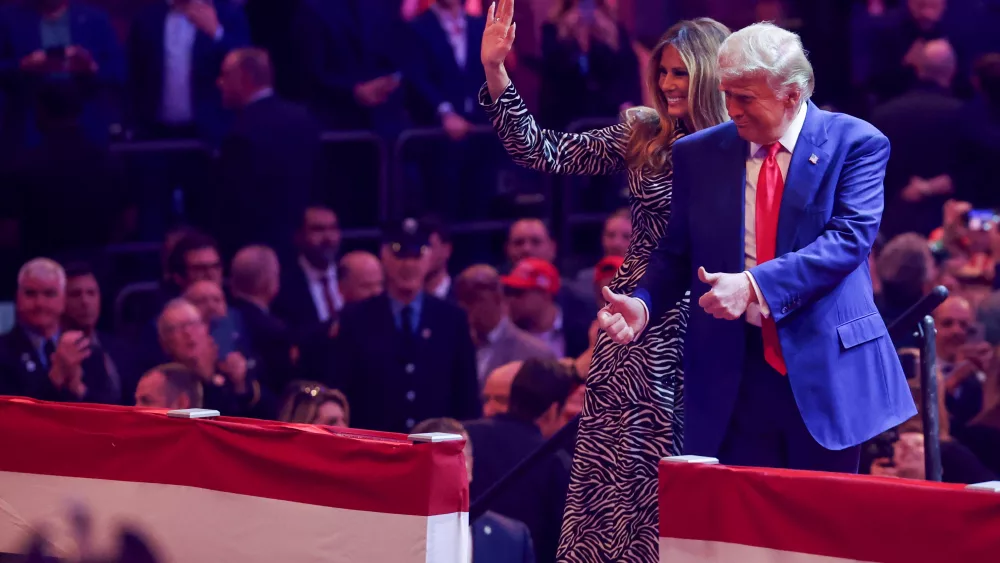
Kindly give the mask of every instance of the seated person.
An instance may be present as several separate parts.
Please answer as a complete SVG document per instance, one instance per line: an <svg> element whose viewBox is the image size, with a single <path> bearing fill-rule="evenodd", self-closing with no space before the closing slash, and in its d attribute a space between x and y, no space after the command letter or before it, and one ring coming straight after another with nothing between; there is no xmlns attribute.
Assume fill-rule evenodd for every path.
<svg viewBox="0 0 1000 563"><path fill-rule="evenodd" d="M295 381L290 384L283 401L279 416L279 420L287 422L322 425L348 428L350 421L350 410L348 402L343 393L335 389L329 389L319 383L308 381Z"/></svg>
<svg viewBox="0 0 1000 563"><path fill-rule="evenodd" d="M136 406L166 409L173 410L199 408L203 408L203 387L200 379L194 371L181 364L174 363L160 365L146 372L139 381L135 395Z"/></svg>

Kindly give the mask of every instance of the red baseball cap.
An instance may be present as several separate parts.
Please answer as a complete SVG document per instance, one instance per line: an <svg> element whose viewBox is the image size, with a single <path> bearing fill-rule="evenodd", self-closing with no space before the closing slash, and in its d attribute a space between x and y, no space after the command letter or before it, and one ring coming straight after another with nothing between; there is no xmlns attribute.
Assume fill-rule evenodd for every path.
<svg viewBox="0 0 1000 563"><path fill-rule="evenodd" d="M609 276L614 276L623 263L625 257L617 256L606 256L598 262L595 268L594 279L594 283L598 283L603 278Z"/></svg>
<svg viewBox="0 0 1000 563"><path fill-rule="evenodd" d="M535 289L545 291L553 295L557 294L560 288L560 279L558 271L550 262L537 258L525 258L516 263L509 275L501 277L501 281L505 286L516 289L529 290Z"/></svg>

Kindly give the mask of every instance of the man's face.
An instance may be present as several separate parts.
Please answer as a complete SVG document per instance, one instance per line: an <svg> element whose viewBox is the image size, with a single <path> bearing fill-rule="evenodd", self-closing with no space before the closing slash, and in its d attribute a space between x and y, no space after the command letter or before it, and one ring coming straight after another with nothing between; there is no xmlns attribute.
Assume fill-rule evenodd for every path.
<svg viewBox="0 0 1000 563"><path fill-rule="evenodd" d="M162 372L154 371L143 376L138 383L135 395L136 406L143 407L170 409L185 408L179 405L182 401L178 400L171 403L168 400L166 377Z"/></svg>
<svg viewBox="0 0 1000 563"><path fill-rule="evenodd" d="M483 337L496 327L502 315L502 295L497 292L480 290L474 292L462 299L458 300L458 304L467 314L470 326L473 332Z"/></svg>
<svg viewBox="0 0 1000 563"><path fill-rule="evenodd" d="M524 289L505 287L505 293L510 319L518 326L522 328L535 326L535 319L544 312L552 300L551 296L543 290L535 289Z"/></svg>
<svg viewBox="0 0 1000 563"><path fill-rule="evenodd" d="M908 0L908 8L913 19L917 24L919 28L926 31L931 29L940 22L947 6L947 0Z"/></svg>
<svg viewBox="0 0 1000 563"><path fill-rule="evenodd" d="M936 321L937 335L936 339L940 354L944 357L950 356L966 342L973 325L973 317L971 308L963 298L948 298L935 312L934 316Z"/></svg>
<svg viewBox="0 0 1000 563"><path fill-rule="evenodd" d="M211 247L207 247L187 252L185 256L185 278L181 285L184 290L194 283L200 281L210 281L221 287L223 280L223 269L221 259L216 249Z"/></svg>
<svg viewBox="0 0 1000 563"><path fill-rule="evenodd" d="M520 365L515 364L500 367L492 372L487 378L482 391L483 412L485 417L490 417L508 412L510 395L512 383Z"/></svg>
<svg viewBox="0 0 1000 563"><path fill-rule="evenodd" d="M301 236L301 251L310 262L319 267L325 267L335 262L341 239L341 233L337 217L331 210L320 208L309 208L305 213Z"/></svg>
<svg viewBox="0 0 1000 563"><path fill-rule="evenodd" d="M58 326L65 307L65 295L56 279L52 279L29 276L19 285L16 300L16 310L19 321L31 329L41 332L48 332L54 330Z"/></svg>
<svg viewBox="0 0 1000 563"><path fill-rule="evenodd" d="M788 127L792 120L801 96L795 92L779 96L771 89L765 77L759 76L750 78L723 79L720 86L725 95L727 110L737 128L740 137L750 142L766 145L777 141Z"/></svg>
<svg viewBox="0 0 1000 563"><path fill-rule="evenodd" d="M419 257L398 257L387 245L383 245L381 257L385 272L387 284L401 290L411 292L417 292L423 289L423 284L427 274L429 263L429 252L424 250Z"/></svg>
<svg viewBox="0 0 1000 563"><path fill-rule="evenodd" d="M625 256L628 248L632 233L632 226L630 218L617 216L609 219L605 224L602 234L602 245L605 256Z"/></svg>
<svg viewBox="0 0 1000 563"><path fill-rule="evenodd" d="M447 269L448 262L451 256L453 248L451 244L443 242L440 236L436 233L432 233L429 237L430 260L429 271L435 273L443 271Z"/></svg>
<svg viewBox="0 0 1000 563"><path fill-rule="evenodd" d="M555 258L555 244L551 239L545 226L541 221L534 219L518 221L511 227L507 244L507 258L513 265L522 259L532 257L542 259L549 262L553 262Z"/></svg>
<svg viewBox="0 0 1000 563"><path fill-rule="evenodd" d="M349 277L339 280L340 289L346 303L359 302L382 293L384 289L384 275L382 266L376 259L370 259L348 267Z"/></svg>
<svg viewBox="0 0 1000 563"><path fill-rule="evenodd" d="M170 307L163 314L161 326L161 338L164 350L173 360L188 365L197 360L199 356L210 343L210 339L207 323L203 320L199 311L192 305Z"/></svg>
<svg viewBox="0 0 1000 563"><path fill-rule="evenodd" d="M224 107L228 109L238 108L241 103L241 96L242 86L237 55L231 53L225 59L222 65L221 71L216 83L219 89Z"/></svg>
<svg viewBox="0 0 1000 563"><path fill-rule="evenodd" d="M95 327L100 315L101 303L100 289L96 279L93 275L85 275L67 279L65 314L74 326L81 328L91 329Z"/></svg>
<svg viewBox="0 0 1000 563"><path fill-rule="evenodd" d="M204 319L209 321L226 316L227 312L227 308L224 295L220 286L211 281L199 281L191 285L184 294L184 297L194 305L199 311Z"/></svg>

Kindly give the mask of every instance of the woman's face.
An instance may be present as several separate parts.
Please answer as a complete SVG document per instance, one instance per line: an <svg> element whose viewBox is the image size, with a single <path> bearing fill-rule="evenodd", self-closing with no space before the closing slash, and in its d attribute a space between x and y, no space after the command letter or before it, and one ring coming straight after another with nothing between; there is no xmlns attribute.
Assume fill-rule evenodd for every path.
<svg viewBox="0 0 1000 563"><path fill-rule="evenodd" d="M668 115L676 119L687 119L690 111L688 102L689 80L688 70L679 53L673 45L668 45L663 51L660 60L658 75L658 85L667 102Z"/></svg>
<svg viewBox="0 0 1000 563"><path fill-rule="evenodd" d="M326 401L319 408L313 424L340 427L346 427L348 426L343 408L334 401Z"/></svg>

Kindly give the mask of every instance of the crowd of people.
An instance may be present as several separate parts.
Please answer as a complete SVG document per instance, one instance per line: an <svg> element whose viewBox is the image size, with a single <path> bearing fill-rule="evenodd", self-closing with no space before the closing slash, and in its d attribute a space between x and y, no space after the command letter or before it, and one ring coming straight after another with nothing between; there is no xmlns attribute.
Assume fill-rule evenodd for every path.
<svg viewBox="0 0 1000 563"><path fill-rule="evenodd" d="M0 10L5 154L17 155L3 165L8 192L0 243L16 257L15 327L0 337L0 395L171 409L210 408L228 415L406 433L445 431L468 436L472 499L582 412L589 370L614 371L612 353L594 358L603 287L631 283L636 267L625 262L631 245L652 247L656 241L633 238L633 221L642 221L647 234L658 231L655 200L605 215L598 261L570 267L576 258L558 247L546 221L528 216L510 222L501 260L455 264L449 225L463 207L423 191L412 215L381 225L376 246L342 253L342 210L331 207L319 133L329 129L364 130L389 137L408 125L441 126L449 139L414 172L422 187L448 185L453 195L469 188L458 163L475 163L476 145L463 144L473 124L493 123L518 164L563 173L576 164L529 144L554 140L517 132L564 127L578 117L612 117L643 102L639 60L609 2L558 1L540 31L543 53L538 124L521 121L523 102L512 87L482 88L491 78L474 57L488 23L456 0L438 0L405 24L380 3L303 1L276 11L221 0L157 2L137 17L122 48L106 14L75 0L33 0ZM1000 477L1000 205L994 189L1000 179L992 165L1000 153L1000 56L966 33L944 0L908 0L895 7L873 0L858 3L852 59L861 97L858 108L891 142L880 240L868 258L876 302L887 325L935 285L946 285L952 295L936 312L945 481L969 483ZM219 148L218 167L209 189L188 194L188 225L163 228L160 277L143 290L109 294L98 256L106 243L128 239L173 202L126 184L122 163L106 148L109 137L136 139L200 139ZM556 560L574 450L568 442L519 479L493 508L494 528L524 529L537 562ZM923 479L921 429L916 418L862 448L862 472ZM896 342L915 398L920 393L913 341ZM380 38L402 32L414 48L390 51ZM691 132L727 119L719 113L693 116ZM262 32L252 24L262 18L286 23L281 33ZM343 186L362 181L346 167L338 170ZM169 179L173 165L160 161L152 167Z"/></svg>

